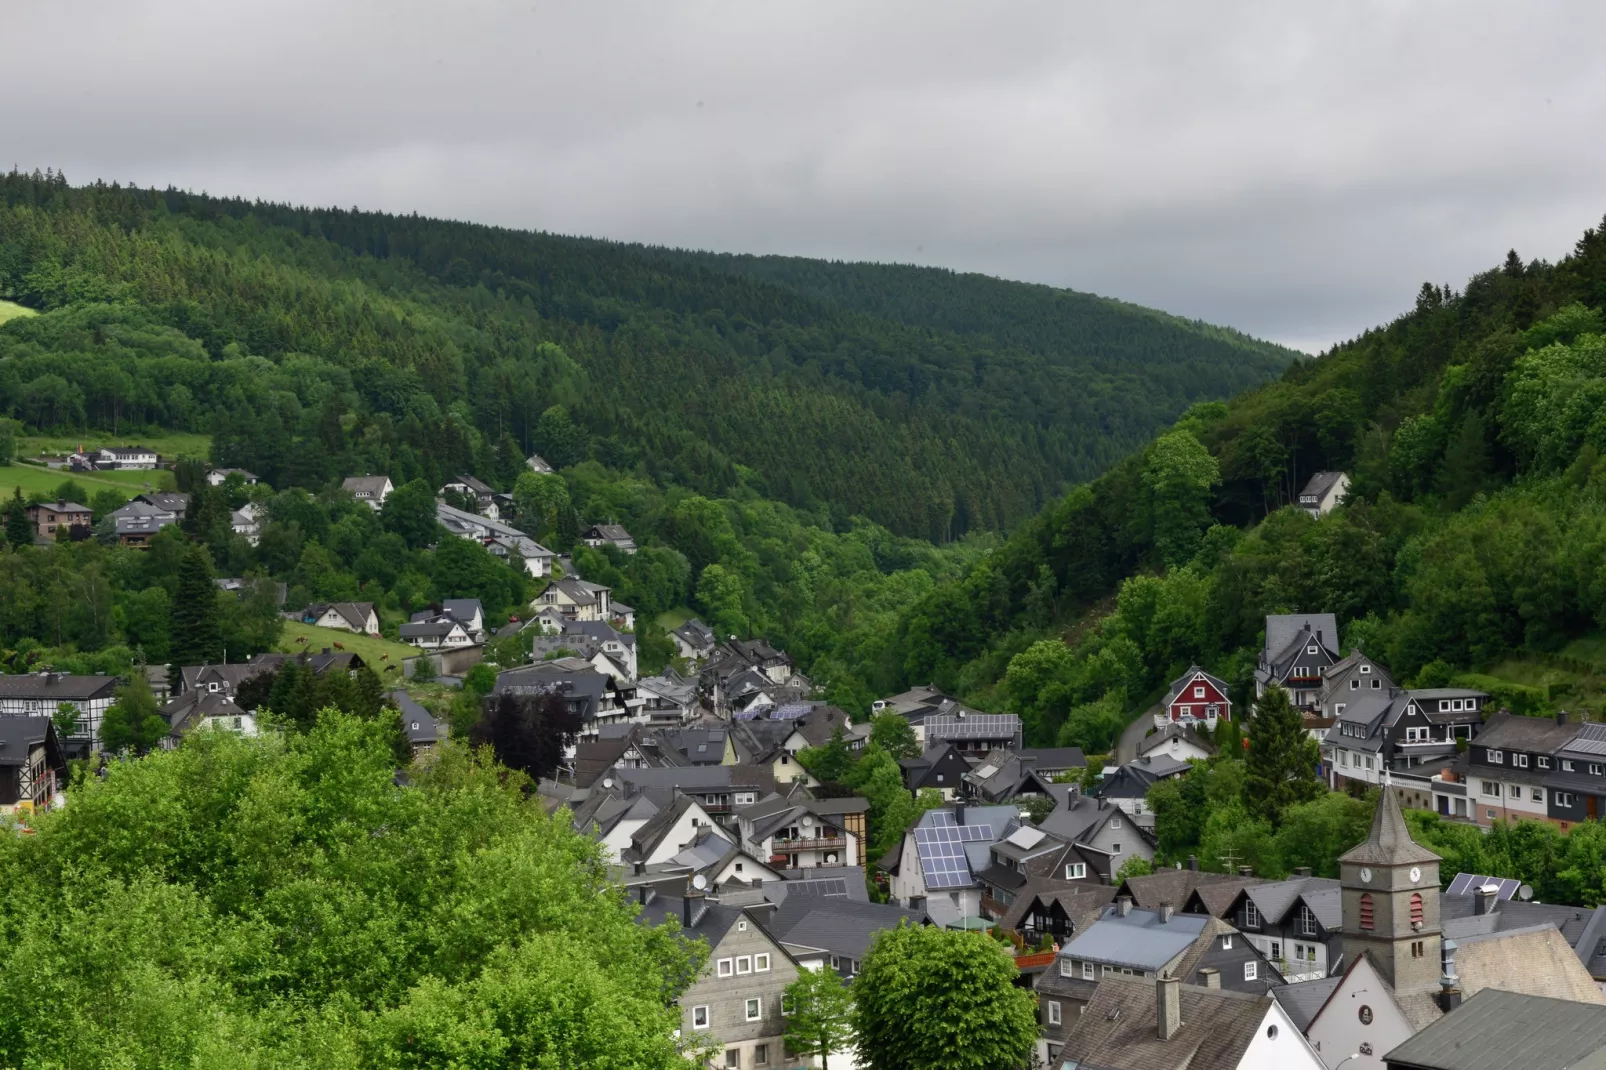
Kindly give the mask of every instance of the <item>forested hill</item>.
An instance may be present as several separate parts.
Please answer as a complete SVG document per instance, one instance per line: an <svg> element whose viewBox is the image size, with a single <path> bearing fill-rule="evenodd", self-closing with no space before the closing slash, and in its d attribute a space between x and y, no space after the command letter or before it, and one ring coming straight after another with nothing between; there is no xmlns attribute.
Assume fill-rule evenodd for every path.
<svg viewBox="0 0 1606 1070"><path fill-rule="evenodd" d="M55 176L0 176L0 297L58 315L22 327L38 359L8 366L0 403L37 428L153 426L195 430L221 429L222 461L311 486L333 477L344 458L326 445L343 412L384 440L405 478L475 470L474 435L574 460L573 443L614 469L639 468L657 482L719 496L741 486L842 524L864 515L899 533L942 541L973 531L1007 529L1072 483L1092 477L1196 402L1221 397L1276 375L1294 353L1112 301L972 276L797 261L755 272L750 262L382 213L304 209L183 193L100 186L72 188ZM104 359L113 334L120 375L102 376ZM349 386L356 408L324 411ZM540 423L558 405L580 435L559 420Z"/></svg>
<svg viewBox="0 0 1606 1070"><path fill-rule="evenodd" d="M909 265L841 262L793 257L703 253L673 254L714 270L751 276L845 308L912 326L937 329L1036 354L1052 363L1091 368L1114 375L1163 367L1166 380L1197 399L1205 397L1222 384L1231 384L1230 394L1266 379L1266 368L1282 368L1295 354L1228 328L1215 327L1124 302L1061 288L1008 281L985 275Z"/></svg>
<svg viewBox="0 0 1606 1070"><path fill-rule="evenodd" d="M1006 543L904 613L884 683L931 682L981 704L1024 714L1032 737L1104 749L1130 714L1147 706L1189 664L1201 664L1232 682L1238 702L1253 696L1252 673L1266 613L1336 612L1347 646L1362 646L1403 681L1427 687L1457 681L1491 691L1501 704L1532 713L1554 708L1606 712L1606 235L1605 227L1588 231L1561 263L1525 262L1515 253L1458 291L1425 283L1409 313L1224 404L1199 405L1167 432L1017 528ZM1348 505L1316 521L1290 505L1310 475L1322 470L1345 470L1353 480Z"/></svg>

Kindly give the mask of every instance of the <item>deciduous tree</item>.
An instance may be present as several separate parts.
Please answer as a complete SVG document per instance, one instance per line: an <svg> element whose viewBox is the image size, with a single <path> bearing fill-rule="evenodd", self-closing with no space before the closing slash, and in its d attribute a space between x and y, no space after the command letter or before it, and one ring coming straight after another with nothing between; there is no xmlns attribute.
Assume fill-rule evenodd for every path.
<svg viewBox="0 0 1606 1070"><path fill-rule="evenodd" d="M849 1051L853 1041L853 996L836 971L823 967L816 969L803 969L785 991L786 1019L785 1043L791 1052L805 1058L820 1056L822 1070L829 1070L831 1056Z"/></svg>

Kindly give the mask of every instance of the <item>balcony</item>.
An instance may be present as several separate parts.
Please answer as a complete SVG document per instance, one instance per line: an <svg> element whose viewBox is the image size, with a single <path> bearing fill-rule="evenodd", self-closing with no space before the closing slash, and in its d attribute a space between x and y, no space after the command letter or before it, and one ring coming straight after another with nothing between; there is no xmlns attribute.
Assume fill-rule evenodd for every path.
<svg viewBox="0 0 1606 1070"><path fill-rule="evenodd" d="M832 849L843 849L848 845L845 835L838 834L833 836L822 836L814 838L776 838L772 841L774 852L793 852L803 850Z"/></svg>

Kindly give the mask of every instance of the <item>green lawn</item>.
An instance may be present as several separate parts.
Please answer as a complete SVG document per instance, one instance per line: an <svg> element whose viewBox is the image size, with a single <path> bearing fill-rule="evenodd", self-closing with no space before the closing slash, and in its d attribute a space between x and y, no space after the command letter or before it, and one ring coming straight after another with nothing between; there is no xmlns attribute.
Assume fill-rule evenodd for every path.
<svg viewBox="0 0 1606 1070"><path fill-rule="evenodd" d="M680 627L696 613L688 607L677 607L659 614L655 621L658 627L667 632Z"/></svg>
<svg viewBox="0 0 1606 1070"><path fill-rule="evenodd" d="M114 489L128 497L150 490L169 489L173 487L173 473L163 470L102 471L86 473L72 473L62 469L51 469L28 464L13 464L0 468L0 496L10 497L14 487L21 486L24 497L37 493L52 498L61 484L69 480L78 484L91 495L100 490Z"/></svg>
<svg viewBox="0 0 1606 1070"><path fill-rule="evenodd" d="M1561 650L1561 654L1587 663L1606 672L1606 633L1594 632L1573 641Z"/></svg>
<svg viewBox="0 0 1606 1070"><path fill-rule="evenodd" d="M419 653L415 648L398 642L295 622L287 621L276 649L288 653L321 652L324 647L332 648L337 641L348 651L360 655L368 665L376 671L388 687L401 681L401 660ZM305 637L304 644L296 641Z"/></svg>
<svg viewBox="0 0 1606 1070"><path fill-rule="evenodd" d="M209 456L210 435L182 432L161 432L153 435L123 430L114 436L110 430L93 430L67 435L33 435L19 436L17 440L17 455L23 457L37 457L43 454L59 456L71 453L81 444L86 448L116 445L142 445L155 450L164 462L177 457L205 458Z"/></svg>
<svg viewBox="0 0 1606 1070"><path fill-rule="evenodd" d="M9 320L22 317L36 315L36 311L8 301L0 300L0 324L3 324Z"/></svg>

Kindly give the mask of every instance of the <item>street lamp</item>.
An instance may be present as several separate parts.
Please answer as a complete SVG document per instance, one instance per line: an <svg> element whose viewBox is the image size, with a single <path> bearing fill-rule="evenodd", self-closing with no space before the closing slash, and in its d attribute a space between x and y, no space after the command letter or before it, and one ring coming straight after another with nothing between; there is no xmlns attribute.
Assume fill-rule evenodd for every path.
<svg viewBox="0 0 1606 1070"><path fill-rule="evenodd" d="M1357 1052L1347 1057L1334 1067L1333 1070L1340 1070L1347 1063L1360 1057L1361 1052Z"/></svg>

